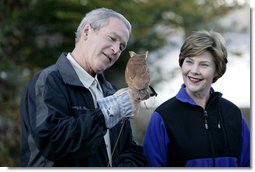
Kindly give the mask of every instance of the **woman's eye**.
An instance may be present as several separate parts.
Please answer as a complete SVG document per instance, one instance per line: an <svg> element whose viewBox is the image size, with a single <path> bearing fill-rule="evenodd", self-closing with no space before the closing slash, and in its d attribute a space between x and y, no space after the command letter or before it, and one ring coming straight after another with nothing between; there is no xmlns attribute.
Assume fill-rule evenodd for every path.
<svg viewBox="0 0 255 172"><path fill-rule="evenodd" d="M210 65L206 64L201 64L202 67L208 67Z"/></svg>
<svg viewBox="0 0 255 172"><path fill-rule="evenodd" d="M192 64L192 61L190 60L186 60L187 65L188 64Z"/></svg>

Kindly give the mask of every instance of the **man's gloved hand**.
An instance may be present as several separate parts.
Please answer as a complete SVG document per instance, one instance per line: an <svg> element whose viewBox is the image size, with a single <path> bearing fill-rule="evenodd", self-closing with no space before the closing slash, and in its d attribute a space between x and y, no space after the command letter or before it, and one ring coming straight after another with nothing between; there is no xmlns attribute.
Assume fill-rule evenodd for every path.
<svg viewBox="0 0 255 172"><path fill-rule="evenodd" d="M105 97L97 101L100 108L104 116L106 125L107 128L111 128L115 126L121 119L127 117L131 117L133 116L133 112L135 111L137 107L139 102L135 102L132 96L131 92L129 88L124 88L119 90L112 96Z"/></svg>

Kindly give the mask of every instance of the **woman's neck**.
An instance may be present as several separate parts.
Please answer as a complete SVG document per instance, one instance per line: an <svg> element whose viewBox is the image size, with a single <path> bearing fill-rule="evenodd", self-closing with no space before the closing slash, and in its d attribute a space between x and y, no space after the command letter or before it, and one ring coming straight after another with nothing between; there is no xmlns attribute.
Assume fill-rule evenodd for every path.
<svg viewBox="0 0 255 172"><path fill-rule="evenodd" d="M197 105L201 106L204 110L206 105L206 104L209 98L210 93L208 92L209 93L204 93L196 92L198 93L194 92L196 93L188 93L193 100L197 103Z"/></svg>

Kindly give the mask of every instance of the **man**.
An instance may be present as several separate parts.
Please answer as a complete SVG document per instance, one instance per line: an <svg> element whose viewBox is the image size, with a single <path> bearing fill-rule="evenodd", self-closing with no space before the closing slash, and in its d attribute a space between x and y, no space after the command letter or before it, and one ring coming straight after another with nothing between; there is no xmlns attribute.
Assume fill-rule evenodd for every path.
<svg viewBox="0 0 255 172"><path fill-rule="evenodd" d="M116 92L113 86L103 77L102 72L109 68L115 63L126 46L131 33L131 26L128 20L120 14L110 9L103 8L99 8L88 13L81 22L76 32L75 47L71 53L62 53L57 62L53 65L43 70L35 76L28 86L22 98L20 106L21 115L20 117L22 133L21 154L21 166L86 166L98 167L109 166L145 166L146 162L142 152L142 147L138 145L134 142L130 125L128 118L132 116L132 110L135 106L132 96L128 88L121 89Z"/></svg>

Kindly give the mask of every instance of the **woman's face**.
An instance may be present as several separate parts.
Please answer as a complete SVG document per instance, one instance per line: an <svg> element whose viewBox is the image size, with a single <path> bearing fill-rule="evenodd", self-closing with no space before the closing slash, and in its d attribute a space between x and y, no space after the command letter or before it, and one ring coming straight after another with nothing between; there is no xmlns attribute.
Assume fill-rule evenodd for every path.
<svg viewBox="0 0 255 172"><path fill-rule="evenodd" d="M206 51L200 55L192 57L187 57L185 58L181 68L183 79L186 86L186 90L189 95L198 95L196 94L203 95L209 95L210 89L213 82L213 79L216 75L216 68L215 63L213 59L213 56L208 52Z"/></svg>

